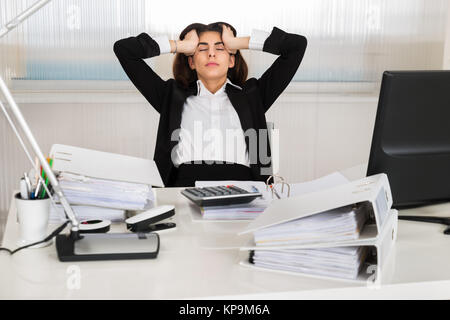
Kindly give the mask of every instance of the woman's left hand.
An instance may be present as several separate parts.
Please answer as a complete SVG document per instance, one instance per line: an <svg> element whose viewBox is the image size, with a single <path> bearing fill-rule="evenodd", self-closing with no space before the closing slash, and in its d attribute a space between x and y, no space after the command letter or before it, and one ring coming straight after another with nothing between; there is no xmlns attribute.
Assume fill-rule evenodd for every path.
<svg viewBox="0 0 450 320"><path fill-rule="evenodd" d="M222 27L223 28L222 33L222 40L224 44L226 50L231 54L236 54L237 50L235 49L233 45L235 38L235 37L230 27L227 26L223 24Z"/></svg>

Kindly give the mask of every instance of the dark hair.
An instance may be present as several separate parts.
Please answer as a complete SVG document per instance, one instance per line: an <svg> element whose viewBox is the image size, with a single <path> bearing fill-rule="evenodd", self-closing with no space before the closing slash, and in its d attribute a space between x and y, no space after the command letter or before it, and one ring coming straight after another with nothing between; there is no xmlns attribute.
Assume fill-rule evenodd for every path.
<svg viewBox="0 0 450 320"><path fill-rule="evenodd" d="M196 71L189 68L188 57L183 53L177 53L174 59L173 66L173 72L175 80L184 87L186 88L193 82L198 80ZM248 68L246 63L239 50L235 54L235 64L233 68L229 68L227 76L231 82L242 87L247 78L248 72ZM222 37L222 25L230 27L235 37L237 33L233 26L224 22L216 22L207 25L199 23L193 23L186 27L180 34L179 39L183 40L187 33L194 29L199 37L201 33L209 31L218 32Z"/></svg>

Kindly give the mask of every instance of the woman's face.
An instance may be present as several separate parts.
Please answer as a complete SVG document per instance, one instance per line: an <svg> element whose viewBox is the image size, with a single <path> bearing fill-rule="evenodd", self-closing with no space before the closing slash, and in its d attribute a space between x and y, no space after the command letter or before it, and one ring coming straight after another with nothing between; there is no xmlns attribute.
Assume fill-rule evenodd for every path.
<svg viewBox="0 0 450 320"><path fill-rule="evenodd" d="M189 64L191 69L196 70L199 79L212 80L216 79L218 80L226 77L229 68L234 67L235 57L227 52L222 41L220 33L212 31L208 31L202 33L199 37L199 42L194 55L188 58Z"/></svg>

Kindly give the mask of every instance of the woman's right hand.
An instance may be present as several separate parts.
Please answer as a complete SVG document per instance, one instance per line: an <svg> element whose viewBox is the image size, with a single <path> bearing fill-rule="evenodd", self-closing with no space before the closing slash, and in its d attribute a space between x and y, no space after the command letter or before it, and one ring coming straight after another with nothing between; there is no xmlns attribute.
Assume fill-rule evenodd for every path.
<svg viewBox="0 0 450 320"><path fill-rule="evenodd" d="M197 48L199 40L199 38L195 29L193 29L186 34L183 40L177 42L177 43L180 47L179 46L178 52L182 52L183 53L187 56L193 56Z"/></svg>

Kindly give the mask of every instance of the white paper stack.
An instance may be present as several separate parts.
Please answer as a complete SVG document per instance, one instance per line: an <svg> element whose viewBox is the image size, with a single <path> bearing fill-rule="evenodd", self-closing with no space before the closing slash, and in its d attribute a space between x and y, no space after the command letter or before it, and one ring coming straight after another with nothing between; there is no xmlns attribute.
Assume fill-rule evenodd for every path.
<svg viewBox="0 0 450 320"><path fill-rule="evenodd" d="M356 246L350 247L325 248L309 249L296 249L274 250L261 250L251 251L250 258L250 262L257 267L293 272L312 274L329 277L334 277L348 279L356 279L360 271L369 252L369 247Z"/></svg>
<svg viewBox="0 0 450 320"><path fill-rule="evenodd" d="M75 205L71 205L72 210L79 221L86 220L109 220L112 222L123 222L125 219L125 210L109 208L88 206ZM56 207L52 206L51 205L50 212L49 222L54 224L59 223L66 220L64 210L61 205L56 205Z"/></svg>
<svg viewBox="0 0 450 320"><path fill-rule="evenodd" d="M88 177L81 175L73 174L65 172L61 172L58 176L58 180L66 198L70 204L102 207L126 210L145 210L152 206L154 201L154 195L151 186L146 184L100 179Z"/></svg>
<svg viewBox="0 0 450 320"><path fill-rule="evenodd" d="M265 183L260 181L197 181L195 184L196 187L205 187L223 185L233 185L248 191L253 192L257 190L264 196L256 199L249 203L232 205L202 207L200 208L203 219L208 220L251 220L257 217L267 208L271 201L271 194L268 190L267 192Z"/></svg>

